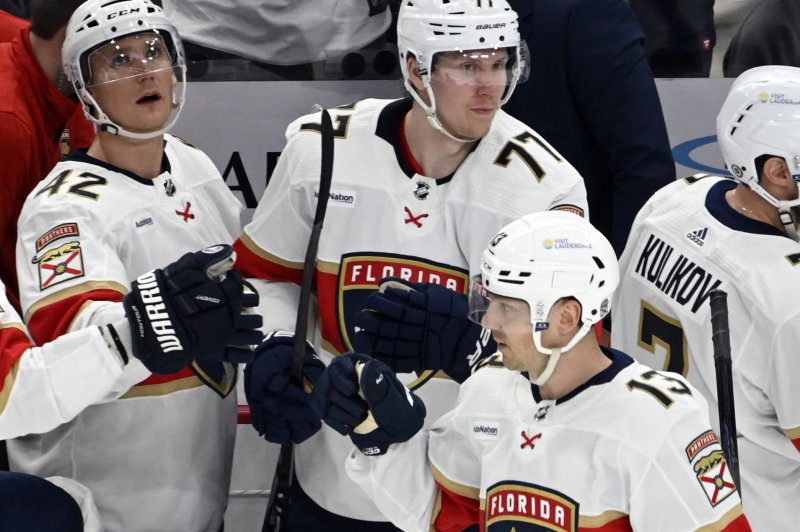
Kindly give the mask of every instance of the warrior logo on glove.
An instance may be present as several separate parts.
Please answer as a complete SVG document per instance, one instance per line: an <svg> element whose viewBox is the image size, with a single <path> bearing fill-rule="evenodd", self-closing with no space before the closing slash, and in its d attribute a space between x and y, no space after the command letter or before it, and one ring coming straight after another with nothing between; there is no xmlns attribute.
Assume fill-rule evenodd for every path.
<svg viewBox="0 0 800 532"><path fill-rule="evenodd" d="M158 287L157 279L154 271L150 271L138 277L136 281L147 316L146 320L139 316L139 308L132 307L139 325L139 337L145 336L144 327L149 324L164 353L184 349L176 334Z"/></svg>
<svg viewBox="0 0 800 532"><path fill-rule="evenodd" d="M151 372L158 374L174 373L186 367L199 358L208 361L243 363L252 361L252 346L260 344L263 334L259 331L263 319L252 311L258 304L258 294L242 280L240 272L231 269L236 258L231 245L217 245L182 256L179 260L163 269L157 269L141 275L132 283L131 291L123 300L133 337L134 353Z"/></svg>

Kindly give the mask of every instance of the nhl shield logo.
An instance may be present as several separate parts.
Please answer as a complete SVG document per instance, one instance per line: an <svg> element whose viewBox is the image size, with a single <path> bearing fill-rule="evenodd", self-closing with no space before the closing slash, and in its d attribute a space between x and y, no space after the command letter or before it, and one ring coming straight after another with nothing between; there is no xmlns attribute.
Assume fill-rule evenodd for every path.
<svg viewBox="0 0 800 532"><path fill-rule="evenodd" d="M422 181L417 181L416 186L414 191L414 195L417 199L422 200L426 200L430 193L430 185Z"/></svg>
<svg viewBox="0 0 800 532"><path fill-rule="evenodd" d="M73 241L47 251L32 259L32 264L38 264L38 269L40 281L40 290L46 289L69 280L85 276L82 259L82 252L79 241Z"/></svg>
<svg viewBox="0 0 800 532"><path fill-rule="evenodd" d="M174 196L174 195L176 191L176 187L174 183L171 178L167 178L163 183L167 196L170 197Z"/></svg>

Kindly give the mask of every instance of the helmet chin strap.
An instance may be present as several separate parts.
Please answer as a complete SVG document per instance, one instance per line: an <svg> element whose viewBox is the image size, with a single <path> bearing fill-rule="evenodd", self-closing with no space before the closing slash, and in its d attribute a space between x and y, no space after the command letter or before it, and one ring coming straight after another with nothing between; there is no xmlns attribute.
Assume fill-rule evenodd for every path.
<svg viewBox="0 0 800 532"><path fill-rule="evenodd" d="M475 142L480 139L474 138L458 137L448 131L441 123L434 111L426 111L428 123L435 129L439 131L449 138L458 142L465 143Z"/></svg>
<svg viewBox="0 0 800 532"><path fill-rule="evenodd" d="M425 111L429 125L449 138L455 141L463 143L470 143L479 140L478 138L459 137L453 134L446 129L439 119L436 113L436 102L434 93L427 77L423 77L423 82L426 92L430 98L431 104L426 104L415 89L408 82L406 85L413 97L422 108Z"/></svg>
<svg viewBox="0 0 800 532"><path fill-rule="evenodd" d="M796 223L791 211L792 205L786 205L787 202L779 202L781 203L778 208L779 219L782 224L787 235L794 240L800 242L800 235L798 232ZM794 208L800 208L796 204Z"/></svg>
<svg viewBox="0 0 800 532"><path fill-rule="evenodd" d="M535 378L531 377L530 379L532 383L538 386L542 386L551 377L562 354L562 348L554 348L550 351L547 363L544 370Z"/></svg>
<svg viewBox="0 0 800 532"><path fill-rule="evenodd" d="M182 86L183 92L180 98L172 91L172 107L177 110L167 121L164 126L156 130L143 132L134 132L126 129L112 121L99 105L92 95L87 91L82 91L82 96L97 113L99 117L95 117L90 113L85 113L89 120L95 124L99 131L107 132L113 135L121 136L137 140L146 140L159 137L169 130L175 123L180 113L185 92L185 84Z"/></svg>
<svg viewBox="0 0 800 532"><path fill-rule="evenodd" d="M592 325L585 322L569 342L564 347L551 348L544 348L541 344L541 337L542 331L537 331L533 333L534 344L539 352L549 356L547 363L544 369L539 375L534 378L531 376L529 381L538 386L543 386L552 375L561 356L575 346L591 329Z"/></svg>

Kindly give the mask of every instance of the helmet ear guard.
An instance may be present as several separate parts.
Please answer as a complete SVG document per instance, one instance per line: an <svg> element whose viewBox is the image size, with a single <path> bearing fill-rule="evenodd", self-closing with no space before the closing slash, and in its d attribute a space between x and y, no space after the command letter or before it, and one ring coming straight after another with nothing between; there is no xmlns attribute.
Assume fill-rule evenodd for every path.
<svg viewBox="0 0 800 532"><path fill-rule="evenodd" d="M498 233L483 253L481 267L481 291L490 298L492 294L525 301L530 309L530 322L534 343L538 351L551 357L544 372L532 381L536 384L543 384L555 368L559 356L573 347L599 322L609 313L614 292L619 283L619 269L616 254L607 239L586 220L574 214L558 211L548 211L530 214L508 225ZM542 347L541 333L549 328L549 314L557 302L567 298L574 298L581 306L581 324L573 337L563 346L553 349ZM471 313L470 319L481 322L478 313ZM471 310L479 306L471 302Z"/></svg>
<svg viewBox="0 0 800 532"><path fill-rule="evenodd" d="M790 237L798 240L797 228L800 223L800 143L800 68L785 66L770 65L750 69L743 73L735 80L717 117L716 124L718 144L726 165L737 181L745 184L778 210L780 219ZM765 189L760 182L757 160L765 155L779 157L784 160L798 188L798 200L780 200Z"/></svg>
<svg viewBox="0 0 800 532"><path fill-rule="evenodd" d="M84 114L101 130L131 138L144 139L158 137L174 125L185 101L186 79L186 67L185 56L179 34L161 8L148 0L89 0L78 7L69 20L62 50L63 69L84 106ZM162 40L171 58L171 68L179 84L178 92L172 94L173 111L165 125L158 130L143 132L133 132L114 122L103 110L89 90L92 77L90 56L100 48L116 40L146 33L154 33Z"/></svg>

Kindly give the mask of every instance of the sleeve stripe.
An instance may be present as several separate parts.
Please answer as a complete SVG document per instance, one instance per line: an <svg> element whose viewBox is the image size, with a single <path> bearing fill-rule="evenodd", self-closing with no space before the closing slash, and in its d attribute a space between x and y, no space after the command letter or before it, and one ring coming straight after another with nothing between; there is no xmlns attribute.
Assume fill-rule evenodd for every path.
<svg viewBox="0 0 800 532"><path fill-rule="evenodd" d="M622 512L610 510L596 516L588 516L580 515L579 520L579 524L581 531L585 528L604 532L621 531L632 531L628 515Z"/></svg>
<svg viewBox="0 0 800 532"><path fill-rule="evenodd" d="M787 429L782 429L784 433L789 439L794 440L800 439L800 427L795 428Z"/></svg>
<svg viewBox="0 0 800 532"><path fill-rule="evenodd" d="M237 254L236 269L240 270L245 277L262 279L270 281L300 283L302 279L303 263L296 263L285 261L258 248L247 235L243 234L234 244L234 249Z"/></svg>
<svg viewBox="0 0 800 532"><path fill-rule="evenodd" d="M727 512L724 516L714 523L698 528L696 532L718 532L722 531L729 532L750 532L751 528L743 512L741 504L737 504Z"/></svg>
<svg viewBox="0 0 800 532"><path fill-rule="evenodd" d="M79 314L84 305L93 301L100 301L121 302L124 294L116 290L104 289L95 289L77 293L64 298L55 298L46 305L39 306L35 311L30 313L29 329L33 338L40 344L48 342L68 332L73 321Z"/></svg>
<svg viewBox="0 0 800 532"><path fill-rule="evenodd" d="M33 315L42 308L59 302L63 300L72 298L78 295L94 291L110 291L118 293L119 297L118 301L121 301L123 296L129 292L128 287L113 281L92 281L83 283L52 294L38 300L26 310L24 319L25 323L29 324L33 318Z"/></svg>
<svg viewBox="0 0 800 532"><path fill-rule="evenodd" d="M0 414L5 410L8 400L16 378L18 364L24 354L32 345L30 340L22 325L14 323L0 326Z"/></svg>
<svg viewBox="0 0 800 532"><path fill-rule="evenodd" d="M450 480L439 470L432 464L429 464L435 481L448 491L460 496L472 499L479 500L480 496L480 489L477 487L472 487L459 484Z"/></svg>

